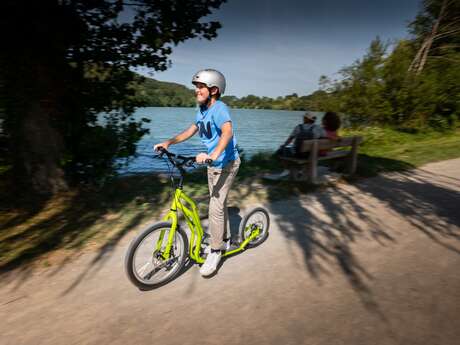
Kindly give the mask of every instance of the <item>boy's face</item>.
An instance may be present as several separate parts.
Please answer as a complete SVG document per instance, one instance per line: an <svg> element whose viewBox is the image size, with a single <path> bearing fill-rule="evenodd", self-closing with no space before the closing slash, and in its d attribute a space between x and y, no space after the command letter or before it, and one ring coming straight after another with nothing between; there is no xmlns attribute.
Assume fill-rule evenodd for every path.
<svg viewBox="0 0 460 345"><path fill-rule="evenodd" d="M217 94L217 88L213 87L210 90L205 84L197 82L195 84L195 94L197 102L201 105L207 103L208 100L210 96L211 96L210 91L211 90L212 95Z"/></svg>

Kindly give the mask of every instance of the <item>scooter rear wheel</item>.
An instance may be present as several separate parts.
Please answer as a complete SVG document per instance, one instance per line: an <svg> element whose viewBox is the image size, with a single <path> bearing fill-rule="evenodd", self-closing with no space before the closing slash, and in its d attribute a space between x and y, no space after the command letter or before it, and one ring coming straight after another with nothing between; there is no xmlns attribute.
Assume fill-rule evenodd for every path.
<svg viewBox="0 0 460 345"><path fill-rule="evenodd" d="M254 247L259 245L265 241L268 238L270 221L269 214L267 210L261 207L258 207L253 209L245 215L240 224L239 231L239 238L243 241L247 239L251 235L253 231L258 227L260 234L248 243L248 247Z"/></svg>

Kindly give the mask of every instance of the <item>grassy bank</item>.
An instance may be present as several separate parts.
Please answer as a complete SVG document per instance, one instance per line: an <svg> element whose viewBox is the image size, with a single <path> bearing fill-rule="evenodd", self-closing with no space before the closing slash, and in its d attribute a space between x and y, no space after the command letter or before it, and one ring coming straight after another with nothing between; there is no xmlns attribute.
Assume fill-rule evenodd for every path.
<svg viewBox="0 0 460 345"><path fill-rule="evenodd" d="M6 186L2 183L2 196L9 196L0 200L0 270L6 270L30 262L43 265L64 261L87 250L97 250L103 255L111 250L129 232L154 219L158 219L169 207L171 187L167 178L150 174L113 179L102 188L74 191L50 198L31 199L27 196L12 198ZM361 135L364 139L359 155L358 176L371 176L383 171L390 171L408 169L430 162L460 157L460 131L445 132L408 133L386 128L372 128L344 131L341 135ZM229 199L229 206L244 208L245 203L266 202L310 191L315 188L309 185L283 181L274 183L258 178L264 173L282 170L279 162L273 158L272 153L266 152L255 156L243 164ZM203 202L202 213L206 212L207 183L204 171L199 171L187 177L185 191Z"/></svg>
<svg viewBox="0 0 460 345"><path fill-rule="evenodd" d="M364 141L359 150L360 157L358 174L362 176L372 176L380 172L406 169L420 166L427 163L450 159L460 157L460 129L443 132L427 131L415 133L409 133L402 131L398 131L390 128L371 127L355 130L346 130L341 133L345 136L352 135L363 135Z"/></svg>

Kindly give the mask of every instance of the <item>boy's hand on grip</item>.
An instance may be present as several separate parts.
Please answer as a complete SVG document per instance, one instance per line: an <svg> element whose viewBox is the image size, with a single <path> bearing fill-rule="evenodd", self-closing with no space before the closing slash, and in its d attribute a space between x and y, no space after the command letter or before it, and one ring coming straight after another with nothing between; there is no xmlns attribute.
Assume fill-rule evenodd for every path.
<svg viewBox="0 0 460 345"><path fill-rule="evenodd" d="M196 162L200 164L211 164L213 160L211 158L208 154L204 153L199 153L196 157Z"/></svg>

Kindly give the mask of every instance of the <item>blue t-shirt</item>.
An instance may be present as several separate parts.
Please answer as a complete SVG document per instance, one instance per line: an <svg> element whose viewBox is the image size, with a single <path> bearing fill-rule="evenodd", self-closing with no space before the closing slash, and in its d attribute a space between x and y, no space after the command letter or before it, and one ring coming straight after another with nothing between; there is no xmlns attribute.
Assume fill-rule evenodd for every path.
<svg viewBox="0 0 460 345"><path fill-rule="evenodd" d="M221 101L217 100L210 108L203 106L199 106L196 116L196 123L202 143L206 146L208 154L211 154L217 146L222 133L222 125L226 122L232 121L230 115L228 107ZM220 156L214 161L213 166L219 168L224 168L228 162L232 161L238 158L238 153L236 147L236 140L234 132L232 137L227 146Z"/></svg>

